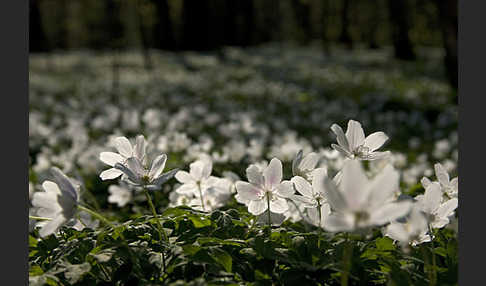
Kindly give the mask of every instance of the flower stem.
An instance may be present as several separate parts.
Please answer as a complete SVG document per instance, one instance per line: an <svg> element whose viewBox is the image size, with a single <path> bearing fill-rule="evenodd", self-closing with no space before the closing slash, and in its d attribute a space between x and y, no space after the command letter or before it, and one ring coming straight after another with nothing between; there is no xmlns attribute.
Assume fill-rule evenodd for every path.
<svg viewBox="0 0 486 286"><path fill-rule="evenodd" d="M269 192L266 192L267 199L268 215L268 224L271 228L271 220L270 205L270 196Z"/></svg>
<svg viewBox="0 0 486 286"><path fill-rule="evenodd" d="M159 219L158 218L156 210L151 198L151 197L147 189L144 188L143 191L148 201L148 203L150 207L155 220L156 220L158 233L159 233L159 240L162 246L162 237L164 238L167 243L169 243L169 239L167 235L163 229ZM161 252L162 256L163 272L165 273L166 264L165 260L165 256L163 252Z"/></svg>
<svg viewBox="0 0 486 286"><path fill-rule="evenodd" d="M349 237L347 233L346 235L346 239L345 244L346 244L343 251L343 270L341 274L341 286L347 286L348 284L350 268L351 268L351 262L353 247L352 243L349 239Z"/></svg>
<svg viewBox="0 0 486 286"><path fill-rule="evenodd" d="M115 225L103 216L100 214L92 210L81 205L78 205L78 209L79 209L83 211L87 212L93 216L97 218L101 221L106 225L111 226L109 227L115 228Z"/></svg>
<svg viewBox="0 0 486 286"><path fill-rule="evenodd" d="M53 219L50 218L42 217L34 216L30 216L29 214L29 219L41 221L49 221Z"/></svg>
<svg viewBox="0 0 486 286"><path fill-rule="evenodd" d="M321 226L322 228L322 223L321 206L319 199L317 202L318 202L318 211L319 219L318 236L318 245L317 243L318 249L320 249L321 235L322 231Z"/></svg>
<svg viewBox="0 0 486 286"><path fill-rule="evenodd" d="M197 184L199 193L200 195L201 204L203 211L207 211L205 209L204 201L201 188L199 181Z"/></svg>
<svg viewBox="0 0 486 286"><path fill-rule="evenodd" d="M433 232L431 227L429 223L428 225L428 229L430 234L431 240L430 242L431 244L432 265L432 271L429 273L431 273L430 284L428 285L435 286L437 283L437 272L436 261L434 244L433 239Z"/></svg>

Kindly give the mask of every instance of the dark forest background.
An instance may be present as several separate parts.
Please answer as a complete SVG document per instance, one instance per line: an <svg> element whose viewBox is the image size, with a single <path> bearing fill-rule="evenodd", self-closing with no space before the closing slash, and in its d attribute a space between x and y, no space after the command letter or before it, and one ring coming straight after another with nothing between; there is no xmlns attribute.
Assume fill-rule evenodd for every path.
<svg viewBox="0 0 486 286"><path fill-rule="evenodd" d="M151 49L177 51L214 51L226 46L252 46L270 42L290 42L299 45L317 44L322 46L323 53L331 53L333 45L341 45L349 49L364 48L376 49L392 45L396 59L412 61L417 59L416 48L424 46L440 47L444 49L444 61L448 78L452 86L457 88L457 0L260 0L73 0L30 0L29 26L30 53L85 49L104 51L139 49L149 61Z"/></svg>

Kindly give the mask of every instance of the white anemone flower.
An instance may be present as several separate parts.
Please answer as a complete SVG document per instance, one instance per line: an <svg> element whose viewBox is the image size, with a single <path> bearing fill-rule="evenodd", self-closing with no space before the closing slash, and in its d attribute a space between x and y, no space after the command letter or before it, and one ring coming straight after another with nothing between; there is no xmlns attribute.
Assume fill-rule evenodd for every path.
<svg viewBox="0 0 486 286"><path fill-rule="evenodd" d="M286 199L292 196L294 192L291 181L282 181L283 174L281 161L274 157L263 171L254 165L249 166L246 171L247 177L249 182L240 181L236 182L236 187L238 195L242 201L247 202L249 212L255 215L263 214L269 207L271 212L279 214L283 213L288 210L288 205Z"/></svg>
<svg viewBox="0 0 486 286"><path fill-rule="evenodd" d="M431 182L426 188L424 195L416 196L417 203L421 210L425 213L431 228L441 228L445 226L449 223L449 217L454 215L454 212L458 205L458 199L454 198L444 201L443 198L443 193L440 184L437 182Z"/></svg>
<svg viewBox="0 0 486 286"><path fill-rule="evenodd" d="M139 135L136 139L136 143L133 147L130 142L127 138L122 136L115 138L115 147L119 153L111 152L101 152L99 157L102 162L112 167L112 168L105 170L100 174L100 178L103 180L115 179L123 174L124 172L114 166L118 163L125 164L127 159L133 157L137 158L140 162L144 162L146 158L146 141L143 135Z"/></svg>
<svg viewBox="0 0 486 286"><path fill-rule="evenodd" d="M125 176L125 180L130 184L137 186L143 187L150 190L159 190L161 185L174 176L174 174L179 170L175 169L164 173L163 172L167 158L166 154L163 154L156 157L151 164L150 168L148 168L136 157L131 157L126 160L126 167L124 164L118 163L115 164L115 168L121 170Z"/></svg>
<svg viewBox="0 0 486 286"><path fill-rule="evenodd" d="M47 180L43 182L42 187L44 191L34 192L32 199L32 204L36 211L36 215L50 219L47 223L43 222L41 224L42 226L39 232L40 236L44 237L56 232L61 226L74 217L77 209L78 199L78 192L79 186L73 184L71 180L56 167L52 167L51 172L54 177L55 182Z"/></svg>
<svg viewBox="0 0 486 286"><path fill-rule="evenodd" d="M411 211L409 216L405 222L400 222L396 221L391 223L385 228L384 235L389 237L397 241L404 247L410 244L414 246L418 245L422 243L431 241L431 237L428 233L428 228L427 219L417 206L414 206Z"/></svg>
<svg viewBox="0 0 486 286"><path fill-rule="evenodd" d="M324 168L320 168L315 170L312 182L312 184L307 181L307 180L300 176L294 176L291 180L296 190L300 194L291 196L294 201L298 201L304 204L305 208L315 208L327 202L325 197L325 193L324 180L327 175L327 170Z"/></svg>
<svg viewBox="0 0 486 286"><path fill-rule="evenodd" d="M324 228L331 232L344 231L351 231L363 229L374 226L380 226L404 216L409 212L412 205L411 201L402 201L398 202L394 201L394 195L399 186L399 173L390 165L386 166L381 173L380 173L371 180L367 178L360 162L355 160L350 160L344 165L339 185L337 186L334 180L327 177L324 179L326 199L331 207L331 213L324 222Z"/></svg>
<svg viewBox="0 0 486 286"><path fill-rule="evenodd" d="M319 161L320 157L317 153L313 152L307 154L307 155L303 156L303 152L304 151L300 150L292 162L292 172L294 176L298 176L302 177L307 180L312 180L312 173L316 168Z"/></svg>
<svg viewBox="0 0 486 286"><path fill-rule="evenodd" d="M191 198L196 198L191 206L204 211L211 210L221 206L230 197L232 182L228 179L211 176L212 168L212 160L207 156L190 164L190 172L178 171L175 175L175 177L182 185L174 191L181 195Z"/></svg>
<svg viewBox="0 0 486 286"><path fill-rule="evenodd" d="M366 160L374 160L381 159L389 155L390 151L382 152L375 151L383 145L388 140L388 136L384 133L380 131L371 134L365 138L365 135L360 123L353 120L349 120L346 133L344 133L342 128L338 124L333 124L330 129L336 134L338 145L334 144L330 145L346 157L351 159Z"/></svg>
<svg viewBox="0 0 486 286"><path fill-rule="evenodd" d="M449 175L444 167L439 163L438 163L434 165L435 173L437 179L443 191L447 196L449 198L457 198L458 196L458 177L456 177L452 179L450 179ZM432 182L427 177L423 177L421 181L422 184L424 188L427 188Z"/></svg>

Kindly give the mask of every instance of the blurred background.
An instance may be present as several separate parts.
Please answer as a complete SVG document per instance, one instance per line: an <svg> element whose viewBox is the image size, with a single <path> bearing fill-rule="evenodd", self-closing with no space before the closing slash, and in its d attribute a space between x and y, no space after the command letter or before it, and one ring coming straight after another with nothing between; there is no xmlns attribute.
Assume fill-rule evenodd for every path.
<svg viewBox="0 0 486 286"><path fill-rule="evenodd" d="M457 90L457 0L268 0L262 1L248 0L41 0L30 0L30 53L51 53L70 50L116 51L139 50L142 55L145 67L149 69L155 64L150 55L155 50L182 51L217 51L227 46L245 47L262 45L269 42L290 43L301 46L318 45L326 55L331 55L335 46L350 49L376 49L389 48L396 59L407 61L415 61L421 57L419 49L425 47L436 47L441 54L444 66L444 76L452 87Z"/></svg>
<svg viewBox="0 0 486 286"><path fill-rule="evenodd" d="M248 164L263 164L275 156L284 162L286 171L290 171L290 163L299 150L318 152L330 169L340 170L336 153L330 147L336 140L329 127L335 122L344 128L350 118L361 122L366 134L382 130L391 138L383 149L392 151L391 161L403 174L403 187L411 191L422 190L419 183L422 176L432 176L434 163L441 162L452 176L457 169L458 154L457 61L457 0L130 0L30 0L29 127L30 180L35 186L47 178L49 166L57 166L86 185L95 195L102 208L107 207L107 189L112 182L101 181L99 175L106 167L99 159L100 152L110 150L117 135L133 138L139 134L145 135L154 152L168 154L167 168L183 168L203 155L212 157L215 175L230 171L243 178ZM157 195L157 200L168 202L169 189Z"/></svg>

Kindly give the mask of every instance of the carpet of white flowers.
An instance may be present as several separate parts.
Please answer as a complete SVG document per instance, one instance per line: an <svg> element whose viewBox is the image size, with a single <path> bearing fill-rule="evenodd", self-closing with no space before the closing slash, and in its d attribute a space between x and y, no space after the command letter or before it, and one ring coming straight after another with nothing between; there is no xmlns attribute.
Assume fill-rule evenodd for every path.
<svg viewBox="0 0 486 286"><path fill-rule="evenodd" d="M413 63L396 62L389 49L352 51L336 49L328 57L318 48L303 48L275 45L246 49L228 48L216 53L178 53L152 52L153 69L145 69L141 54L136 51L100 54L77 52L30 56L29 84L29 281L31 285L457 285L457 218L458 194L457 107L454 96L444 77L440 50L420 49L421 60Z"/></svg>

